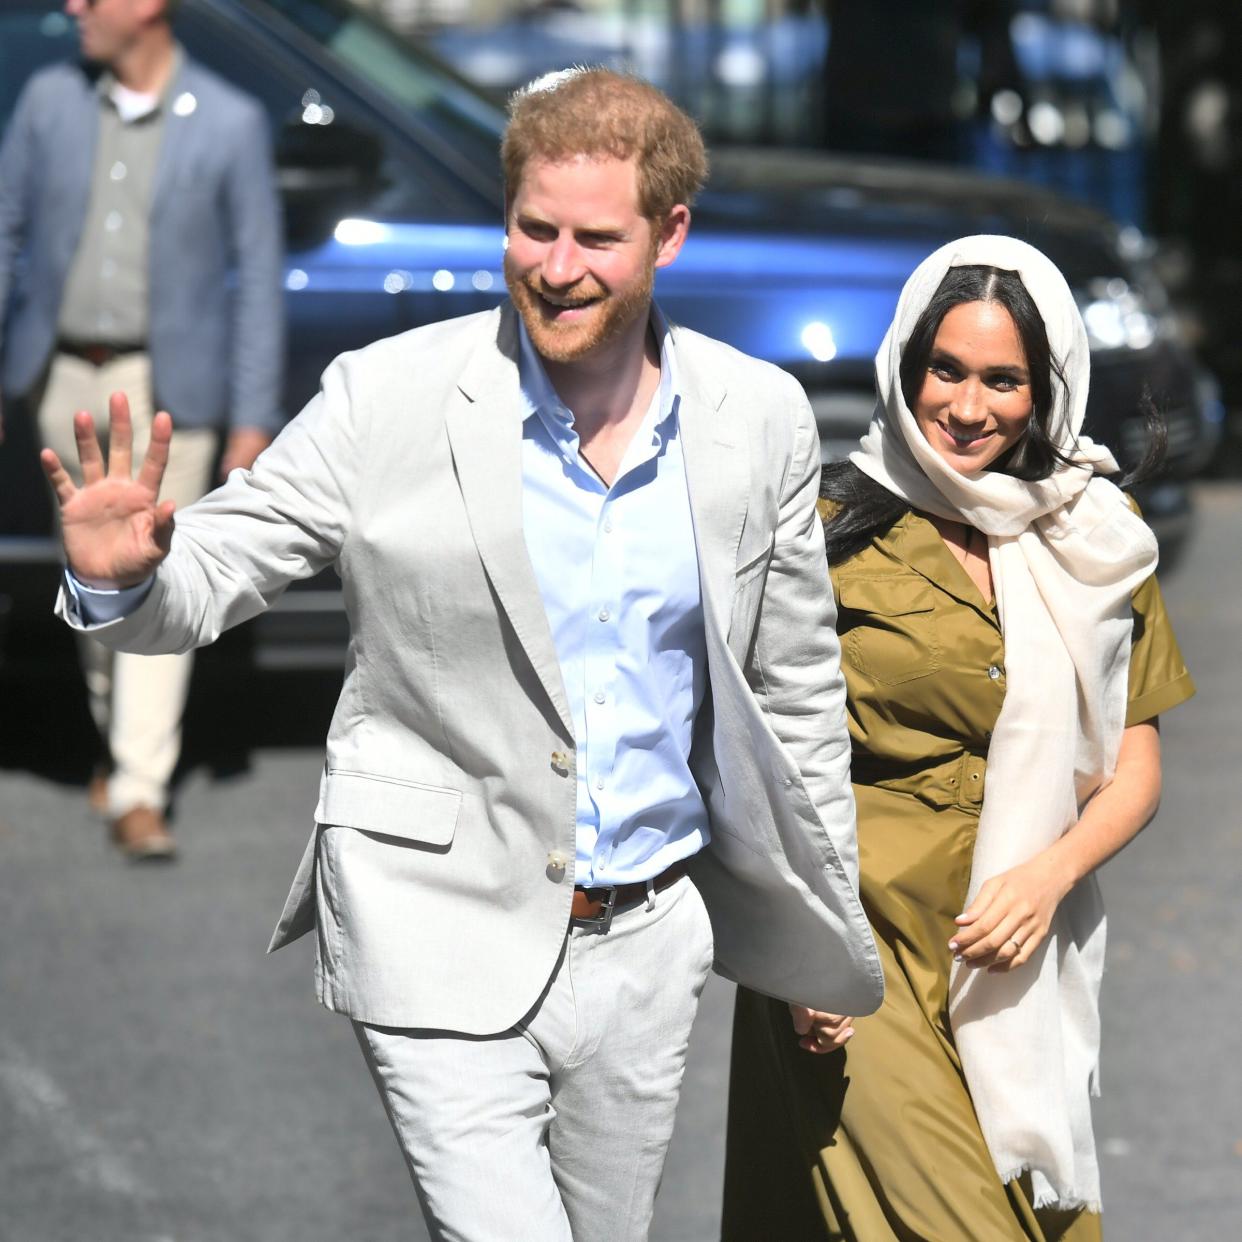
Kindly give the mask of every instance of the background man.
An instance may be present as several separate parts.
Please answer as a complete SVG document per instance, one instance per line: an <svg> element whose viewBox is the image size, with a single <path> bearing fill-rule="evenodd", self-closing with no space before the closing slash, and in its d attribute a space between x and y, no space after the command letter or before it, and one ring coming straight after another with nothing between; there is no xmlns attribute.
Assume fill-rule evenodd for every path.
<svg viewBox="0 0 1242 1242"><path fill-rule="evenodd" d="M68 0L65 10L77 19L85 64L57 65L33 77L22 94L0 152L0 317L4 387L9 397L25 397L37 412L39 437L66 461L74 460L71 418L75 410L89 411L103 434L108 392L127 391L138 445L144 446L157 402L178 415L162 495L185 505L208 489L223 427L229 427L221 468L248 467L278 428L283 349L280 222L265 117L255 102L186 58L168 24L173 0ZM163 820L191 668L189 655L118 656L87 637L80 646L92 713L109 749L113 772L92 782L92 801L109 815L114 842L133 859L171 856L174 847Z"/></svg>
<svg viewBox="0 0 1242 1242"><path fill-rule="evenodd" d="M353 637L312 834L272 946L316 929L319 997L351 1018L437 1239L635 1242L645 1237L673 1120L694 1009L710 965L766 991L836 1014L873 1011L883 985L858 898L848 742L822 534L816 515L819 443L806 397L788 375L665 321L651 300L655 271L678 257L707 162L695 124L649 84L599 69L557 75L516 97L504 144L510 302L494 311L420 329L337 359L317 396L253 467L178 517L155 497L171 423L160 413L138 481L130 481L129 413L117 397L108 469L86 417L74 424L87 487L78 490L50 451L43 460L60 502L68 563L80 585L61 595L60 612L120 648L184 651L262 609L291 579L335 562L343 580Z"/></svg>

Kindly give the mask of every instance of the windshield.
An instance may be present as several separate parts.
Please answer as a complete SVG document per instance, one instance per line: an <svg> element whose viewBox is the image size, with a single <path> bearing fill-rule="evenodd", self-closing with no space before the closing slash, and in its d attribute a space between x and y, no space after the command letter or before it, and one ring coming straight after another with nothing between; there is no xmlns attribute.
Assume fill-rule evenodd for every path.
<svg viewBox="0 0 1242 1242"><path fill-rule="evenodd" d="M504 119L502 110L446 68L379 23L336 0L265 0L263 7L275 11L341 61L383 95L411 112L409 117L470 161L484 166L495 165Z"/></svg>

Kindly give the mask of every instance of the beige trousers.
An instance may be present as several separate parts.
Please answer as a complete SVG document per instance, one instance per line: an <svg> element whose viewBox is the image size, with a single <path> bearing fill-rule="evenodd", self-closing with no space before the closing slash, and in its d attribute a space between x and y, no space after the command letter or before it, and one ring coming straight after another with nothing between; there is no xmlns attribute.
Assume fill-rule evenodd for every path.
<svg viewBox="0 0 1242 1242"><path fill-rule="evenodd" d="M108 814L114 818L139 805L161 810L167 805L169 782L180 751L181 725L192 665L191 655L144 656L112 652L88 636L80 636L79 649L92 716L111 753L113 768L108 790ZM38 425L42 443L55 451L76 483L82 482L71 418L81 409L91 413L102 444L107 442L109 394L122 390L129 397L134 433L134 465L136 470L147 448L153 415L150 360L147 354L134 352L99 367L67 354L55 354L38 409ZM209 487L219 439L214 429L175 429L160 497L174 500L180 508L201 497Z"/></svg>

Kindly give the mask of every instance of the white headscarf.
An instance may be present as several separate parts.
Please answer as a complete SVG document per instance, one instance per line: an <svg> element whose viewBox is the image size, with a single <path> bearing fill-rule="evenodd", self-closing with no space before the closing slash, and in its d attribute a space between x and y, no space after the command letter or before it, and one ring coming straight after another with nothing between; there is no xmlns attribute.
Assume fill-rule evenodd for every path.
<svg viewBox="0 0 1242 1242"><path fill-rule="evenodd" d="M1156 567L1156 540L1116 487L1094 471L1115 472L1116 464L1108 450L1079 435L1089 388L1089 346L1081 316L1062 274L1043 254L1021 241L1001 236L972 236L945 245L923 261L908 280L875 362L879 399L871 427L851 459L861 470L919 510L969 524L985 533L1006 652L1006 694L988 751L985 795L973 857L968 902L987 880L1037 855L1076 823L1082 807L1113 776L1125 721L1132 622L1130 594ZM1106 924L1094 876L1078 884L1060 905L1046 940L1022 968L997 975L955 964L950 982L950 1021L982 1132L1003 1182L1030 1171L1036 1206L1100 1207L1099 1175L1091 1124L1089 1094L1098 1094L1099 996ZM986 265L1018 273L1042 316L1065 386L1053 377L1055 404L1049 437L1074 462L1036 483L996 472L958 473L925 440L901 392L900 359L914 326L951 266Z"/></svg>

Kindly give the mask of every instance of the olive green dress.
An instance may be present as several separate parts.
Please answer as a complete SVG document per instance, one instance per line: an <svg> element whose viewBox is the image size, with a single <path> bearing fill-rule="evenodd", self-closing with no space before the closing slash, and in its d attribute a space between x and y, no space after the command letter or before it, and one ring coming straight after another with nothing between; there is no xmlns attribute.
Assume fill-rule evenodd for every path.
<svg viewBox="0 0 1242 1242"><path fill-rule="evenodd" d="M862 895L884 969L887 995L879 1013L856 1021L854 1038L839 1052L814 1056L798 1048L786 1005L739 989L735 1019L722 1238L727 1242L816 1242L820 1240L954 1242L1088 1242L1101 1236L1099 1215L1033 1208L1024 1178L1004 1186L996 1173L973 1111L948 1022L949 942L965 902L977 824L984 795L988 745L1005 693L1005 654L997 616L928 520L911 512L868 547L832 570L848 695ZM1127 725L1149 720L1194 693L1153 577L1135 591Z"/></svg>

